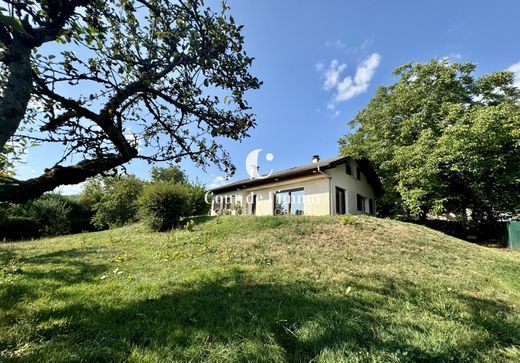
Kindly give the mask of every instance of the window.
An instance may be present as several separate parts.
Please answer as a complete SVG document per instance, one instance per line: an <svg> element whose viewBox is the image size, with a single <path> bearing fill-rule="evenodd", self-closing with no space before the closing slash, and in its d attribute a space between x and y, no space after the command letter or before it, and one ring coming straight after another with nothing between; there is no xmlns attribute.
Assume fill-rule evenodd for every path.
<svg viewBox="0 0 520 363"><path fill-rule="evenodd" d="M336 188L336 214L345 214L346 212L345 194L345 190L341 188L337 187Z"/></svg>
<svg viewBox="0 0 520 363"><path fill-rule="evenodd" d="M365 198L362 196L358 194L357 195L357 210L361 212L365 212Z"/></svg>
<svg viewBox="0 0 520 363"><path fill-rule="evenodd" d="M215 213L218 213L220 211L221 207L221 199L219 198L214 198L213 201L213 209Z"/></svg>
<svg viewBox="0 0 520 363"><path fill-rule="evenodd" d="M373 215L374 213L374 200L370 198L369 201L369 213Z"/></svg>
<svg viewBox="0 0 520 363"><path fill-rule="evenodd" d="M344 165L346 165L346 174L351 175L352 175L352 170L351 166L349 162L348 162Z"/></svg>
<svg viewBox="0 0 520 363"><path fill-rule="evenodd" d="M359 180L361 180L361 169L358 167L356 167L356 178Z"/></svg>
<svg viewBox="0 0 520 363"><path fill-rule="evenodd" d="M229 196L226 196L224 199L224 209L229 210L230 210L234 207L235 201L235 196L233 195Z"/></svg>
<svg viewBox="0 0 520 363"><path fill-rule="evenodd" d="M304 189L302 188L289 190L276 192L275 194L274 207L274 215L304 215Z"/></svg>

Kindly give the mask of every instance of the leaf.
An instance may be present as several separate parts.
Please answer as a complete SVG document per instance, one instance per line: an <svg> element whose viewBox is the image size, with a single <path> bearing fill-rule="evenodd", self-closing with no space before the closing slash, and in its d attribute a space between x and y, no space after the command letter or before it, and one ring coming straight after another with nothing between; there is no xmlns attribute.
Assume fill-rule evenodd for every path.
<svg viewBox="0 0 520 363"><path fill-rule="evenodd" d="M27 35L27 33L23 27L22 22L18 19L14 17L6 16L2 14L0 14L0 23L1 23L13 29L19 33Z"/></svg>

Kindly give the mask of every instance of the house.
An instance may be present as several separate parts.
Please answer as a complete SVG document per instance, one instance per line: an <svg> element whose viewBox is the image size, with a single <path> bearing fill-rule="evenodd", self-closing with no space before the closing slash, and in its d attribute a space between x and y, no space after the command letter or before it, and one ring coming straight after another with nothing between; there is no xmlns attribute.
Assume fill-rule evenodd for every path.
<svg viewBox="0 0 520 363"><path fill-rule="evenodd" d="M318 155L314 155L311 163L304 165L272 173L265 177L243 180L218 187L211 190L213 194L211 214L216 215L221 213L228 214L275 215L321 215L375 213L376 206L375 201L381 190L381 185L377 176L367 161L363 160L355 160L347 156L341 156L321 161Z"/></svg>

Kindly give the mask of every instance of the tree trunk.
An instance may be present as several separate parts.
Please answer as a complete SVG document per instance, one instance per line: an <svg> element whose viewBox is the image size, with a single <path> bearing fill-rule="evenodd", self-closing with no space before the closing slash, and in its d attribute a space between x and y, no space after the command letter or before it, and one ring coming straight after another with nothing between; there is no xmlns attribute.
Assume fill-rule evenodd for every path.
<svg viewBox="0 0 520 363"><path fill-rule="evenodd" d="M4 58L8 73L6 84L2 87L3 91L3 95L0 99L0 152L2 151L6 143L16 132L25 115L26 109L32 93L32 78L30 58L31 49L27 47L15 36L13 42Z"/></svg>

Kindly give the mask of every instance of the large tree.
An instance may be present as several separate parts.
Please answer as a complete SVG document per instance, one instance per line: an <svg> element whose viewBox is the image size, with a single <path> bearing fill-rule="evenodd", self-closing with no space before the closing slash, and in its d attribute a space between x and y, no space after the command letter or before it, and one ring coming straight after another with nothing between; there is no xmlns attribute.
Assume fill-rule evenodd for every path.
<svg viewBox="0 0 520 363"><path fill-rule="evenodd" d="M402 211L424 218L428 212L457 212L465 219L466 209L472 209L475 218L490 217L498 213L519 211L520 205L520 92L514 85L513 73L507 72L497 72L479 77L474 76L476 65L469 63L453 63L441 58L425 64L408 64L396 69L395 75L400 77L396 83L387 87L380 87L365 109L361 110L349 123L354 132L339 140L343 152L368 159L373 163L382 180L384 187L384 196L382 202L388 210Z"/></svg>
<svg viewBox="0 0 520 363"><path fill-rule="evenodd" d="M228 173L235 169L218 140L222 137L241 140L256 122L244 97L247 90L259 88L260 82L249 73L252 60L243 49L242 29L227 12L228 8L224 2L217 12L206 7L201 0L4 0L0 13L0 151L0 201L23 202L63 184L75 184L95 175L106 172L137 158L151 162L162 161L178 161L185 156L202 165L215 163ZM18 147L36 143L55 143L63 146L63 155L57 160L49 161L49 167L41 176L27 180L16 180L9 172L9 162Z"/></svg>

